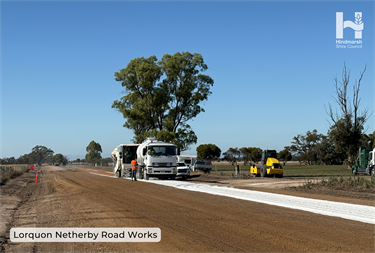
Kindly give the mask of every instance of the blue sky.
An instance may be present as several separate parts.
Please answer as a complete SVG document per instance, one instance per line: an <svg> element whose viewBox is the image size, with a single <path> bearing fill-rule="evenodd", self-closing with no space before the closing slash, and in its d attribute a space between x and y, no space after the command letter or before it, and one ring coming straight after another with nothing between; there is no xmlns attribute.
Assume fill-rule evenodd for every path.
<svg viewBox="0 0 375 253"><path fill-rule="evenodd" d="M214 143L224 152L230 147L253 147L282 149L291 143L293 137L309 130L317 129L319 133L326 134L329 127L329 118L324 108L330 103L335 107L333 78L341 76L344 63L351 72L351 86L367 63L367 70L363 78L360 92L362 109L374 110L374 1L195 1L191 2L163 1L66 1L1 1L1 146L0 157L17 157L30 152L35 145L43 145L72 159L85 157L86 147L92 140L101 143L104 158L120 143L131 143L133 132L121 126L125 121L120 113L111 108L112 102L121 98L124 90L114 79L114 73L125 67L133 58L154 55L159 59L165 54L188 51L201 54L209 68L205 73L211 76L215 81L210 98L203 103L206 112L198 115L190 124L198 137L198 143L185 153L194 154L199 144ZM343 12L344 20L354 21L354 12L362 12L364 27L362 34L362 48L336 48L336 12ZM347 27L344 31L344 40L354 40L354 30ZM367 124L367 134L375 130L375 121L373 113Z"/></svg>

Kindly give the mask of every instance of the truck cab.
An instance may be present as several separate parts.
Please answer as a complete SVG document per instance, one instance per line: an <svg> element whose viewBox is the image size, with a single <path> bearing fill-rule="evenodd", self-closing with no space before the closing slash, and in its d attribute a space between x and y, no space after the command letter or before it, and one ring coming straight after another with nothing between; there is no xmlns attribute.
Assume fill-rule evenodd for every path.
<svg viewBox="0 0 375 253"><path fill-rule="evenodd" d="M356 175L359 174L365 174L374 176L374 168L375 170L374 163L374 159L375 147L373 150L369 149L359 150L358 156L355 161L355 163L352 167L352 174Z"/></svg>
<svg viewBox="0 0 375 253"><path fill-rule="evenodd" d="M177 155L180 153L178 148L175 144L154 140L156 139L148 139L140 145L137 151L137 158L139 173L142 173L141 178L147 179L148 181L149 177L168 178L175 179L177 172Z"/></svg>

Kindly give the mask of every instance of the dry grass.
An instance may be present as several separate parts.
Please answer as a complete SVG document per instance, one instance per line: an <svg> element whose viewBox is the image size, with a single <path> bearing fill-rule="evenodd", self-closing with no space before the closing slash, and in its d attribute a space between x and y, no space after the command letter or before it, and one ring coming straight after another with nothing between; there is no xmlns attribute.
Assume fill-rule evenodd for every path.
<svg viewBox="0 0 375 253"><path fill-rule="evenodd" d="M332 176L327 179L324 178L319 180L309 181L305 182L302 186L294 187L303 190L308 190L320 188L325 188L339 190L359 191L374 192L375 188L375 177L363 176L332 177Z"/></svg>
<svg viewBox="0 0 375 253"><path fill-rule="evenodd" d="M29 171L29 166L27 165L1 165L0 168L0 184L3 185L9 180L21 175L24 173Z"/></svg>

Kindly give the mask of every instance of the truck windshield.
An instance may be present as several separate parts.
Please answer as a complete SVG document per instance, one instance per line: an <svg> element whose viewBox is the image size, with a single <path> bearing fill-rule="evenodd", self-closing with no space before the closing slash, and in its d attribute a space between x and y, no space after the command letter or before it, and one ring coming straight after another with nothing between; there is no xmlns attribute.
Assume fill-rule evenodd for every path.
<svg viewBox="0 0 375 253"><path fill-rule="evenodd" d="M177 150L175 146L149 146L147 150L147 153L152 156L175 156L176 154L176 150Z"/></svg>

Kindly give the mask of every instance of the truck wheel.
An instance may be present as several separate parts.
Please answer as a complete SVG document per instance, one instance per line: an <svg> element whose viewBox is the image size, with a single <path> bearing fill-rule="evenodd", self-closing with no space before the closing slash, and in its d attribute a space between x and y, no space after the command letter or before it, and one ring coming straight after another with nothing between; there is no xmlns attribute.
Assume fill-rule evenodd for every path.
<svg viewBox="0 0 375 253"><path fill-rule="evenodd" d="M266 177L267 175L267 168L264 164L261 168L261 173L260 171L261 177Z"/></svg>
<svg viewBox="0 0 375 253"><path fill-rule="evenodd" d="M116 172L116 177L119 178L121 177L121 172L122 171L118 170Z"/></svg>
<svg viewBox="0 0 375 253"><path fill-rule="evenodd" d="M141 166L138 170L138 178L140 179L144 179L144 175L143 171L144 171L142 167Z"/></svg>
<svg viewBox="0 0 375 253"><path fill-rule="evenodd" d="M146 171L145 169L144 172L144 178L145 180L149 180L149 176Z"/></svg>

